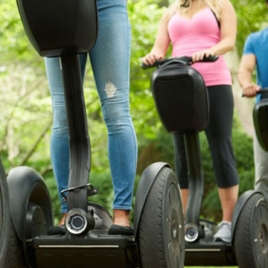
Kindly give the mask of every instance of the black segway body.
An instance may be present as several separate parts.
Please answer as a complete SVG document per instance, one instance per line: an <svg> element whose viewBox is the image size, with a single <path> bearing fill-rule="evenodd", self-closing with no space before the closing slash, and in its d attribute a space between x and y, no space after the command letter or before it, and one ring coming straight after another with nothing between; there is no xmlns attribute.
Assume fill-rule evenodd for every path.
<svg viewBox="0 0 268 268"><path fill-rule="evenodd" d="M174 173L167 163L156 163L149 166L142 175L135 204L135 236L110 235L106 234L113 221L107 209L97 204L88 201L88 197L97 193L96 189L88 182L90 169L90 142L88 132L84 98L78 57L77 53L88 52L95 43L97 35L97 9L96 0L74 0L54 1L50 0L43 2L32 0L17 0L22 21L30 41L41 56L52 57L60 56L62 68L69 133L70 161L69 166L69 180L68 189L63 193L67 196L68 212L63 228L53 226L53 220L51 200L43 178L33 169L26 167L19 167L12 170L8 177L8 185L10 197L11 217L9 245L9 249L3 261L5 268L36 267L46 267L82 268L86 267L99 268L115 267L120 268L131 267L150 268L154 267L181 268L184 262L183 216L178 184ZM147 236L154 241L154 245L148 245Z"/></svg>
<svg viewBox="0 0 268 268"><path fill-rule="evenodd" d="M237 264L234 251L231 244L213 241L213 235L216 230L216 224L204 219L200 219L200 211L203 193L204 184L199 139L199 132L205 129L209 121L209 108L208 93L203 78L195 69L191 67L192 61L190 57L180 57L182 58L166 59L155 64L159 68L152 74L152 90L157 110L160 118L167 131L171 133L178 133L183 134L185 144L188 170L189 194L185 225L185 265L194 266L232 266ZM203 61L215 61L217 57L211 57Z"/></svg>
<svg viewBox="0 0 268 268"><path fill-rule="evenodd" d="M49 0L45 1L39 0L35 1L29 0L17 0L17 4L25 31L31 43L37 52L42 56L49 57L60 56L66 54L75 54L89 51L95 43L97 36L98 27L97 12L97 5L95 0L67 0L69 1L61 0Z"/></svg>
<svg viewBox="0 0 268 268"><path fill-rule="evenodd" d="M197 71L188 65L181 61L175 59L162 65L153 73L152 80L152 90L157 110L163 124L168 132L177 132L182 133L202 131L208 124L209 107L207 90L202 77Z"/></svg>
<svg viewBox="0 0 268 268"><path fill-rule="evenodd" d="M152 89L156 107L162 122L168 132L184 134L188 167L189 171L189 181L191 192L196 193L189 196L189 207L191 207L186 216L186 224L189 223L199 225L199 211L201 204L201 200L203 193L203 178L200 155L200 148L199 144L198 133L203 130L207 126L209 119L209 110L208 93L202 76L194 69L190 65L189 58L188 62L181 59L172 59L160 65L154 73L152 77Z"/></svg>
<svg viewBox="0 0 268 268"><path fill-rule="evenodd" d="M267 182L264 178L254 190L247 191L240 196L233 213L233 223L234 242L234 246L236 253L237 262L239 267L248 268L263 268L267 266L268 262L268 211L267 188ZM261 147L266 151L268 151L268 100L266 94L268 89L264 89L257 92L263 95L260 101L253 107L253 120L256 136Z"/></svg>
<svg viewBox="0 0 268 268"><path fill-rule="evenodd" d="M268 151L268 100L266 97L265 99L261 99L257 104L256 103L253 109L253 121L256 134L258 140L262 148L266 151Z"/></svg>
<svg viewBox="0 0 268 268"><path fill-rule="evenodd" d="M175 133L180 133L184 135L187 159L189 182L189 195L186 215L185 236L185 265L194 266L230 266L237 265L244 268L266 268L268 261L268 205L261 190L251 190L244 193L239 198L233 213L232 226L232 233L233 235L231 243L213 242L213 235L216 230L216 224L204 219L199 219L201 202L203 193L203 176L201 164L201 157L198 136L198 132L203 130L207 124L209 112L207 91L201 75L191 68L191 58L185 57L176 59L166 59L155 64L158 68L154 73L152 77L152 89L157 109L162 122L168 132ZM255 105L253 112L253 119L257 137L264 150L268 151L268 100L265 98Z"/></svg>

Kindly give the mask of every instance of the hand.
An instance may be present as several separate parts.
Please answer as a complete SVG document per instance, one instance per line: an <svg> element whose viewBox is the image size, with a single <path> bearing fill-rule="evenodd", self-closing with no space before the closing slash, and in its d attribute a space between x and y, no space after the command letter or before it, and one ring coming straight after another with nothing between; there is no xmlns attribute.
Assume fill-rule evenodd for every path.
<svg viewBox="0 0 268 268"><path fill-rule="evenodd" d="M211 56L214 56L214 52L208 49L209 50L205 50L199 51L193 54L192 57L193 62L195 62L203 60L203 58Z"/></svg>
<svg viewBox="0 0 268 268"><path fill-rule="evenodd" d="M142 61L144 64L151 65L155 63L155 61L160 60L161 60L165 57L164 56L159 54L152 51L153 52L151 52L144 57L143 56Z"/></svg>
<svg viewBox="0 0 268 268"><path fill-rule="evenodd" d="M256 96L257 92L261 89L260 88L258 85L252 84L248 84L242 88L243 92L243 95L247 97L251 97L251 98Z"/></svg>

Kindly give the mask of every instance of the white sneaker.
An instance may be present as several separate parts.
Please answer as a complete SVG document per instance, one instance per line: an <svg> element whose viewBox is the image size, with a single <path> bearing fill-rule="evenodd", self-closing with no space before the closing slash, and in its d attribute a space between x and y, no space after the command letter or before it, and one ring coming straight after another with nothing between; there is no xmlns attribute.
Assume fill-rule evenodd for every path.
<svg viewBox="0 0 268 268"><path fill-rule="evenodd" d="M218 226L218 230L217 232L214 236L214 241L222 241L228 243L232 242L231 241L231 222L226 221L222 221Z"/></svg>

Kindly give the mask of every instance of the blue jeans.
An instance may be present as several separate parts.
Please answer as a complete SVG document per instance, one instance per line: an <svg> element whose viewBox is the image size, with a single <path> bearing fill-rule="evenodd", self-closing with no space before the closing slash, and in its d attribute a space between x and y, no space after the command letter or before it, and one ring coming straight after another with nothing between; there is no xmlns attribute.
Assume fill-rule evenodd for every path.
<svg viewBox="0 0 268 268"><path fill-rule="evenodd" d="M128 18L125 0L98 0L99 24L99 29L97 41L93 48L89 53L92 68L101 104L103 116L108 130L108 150L109 160L114 191L114 196L113 209L131 210L134 180L136 171L137 155L137 145L135 132L130 114L129 99L130 44L131 44L131 30ZM60 192L68 187L69 148L68 139L68 127L66 115L62 74L60 67L59 58L45 58L45 62L50 91L52 99L53 125L51 141L51 155L53 168L57 183L60 198L62 198ZM80 58L81 70L83 75L85 68L87 54L81 54ZM62 213L67 213L67 204L61 199L61 209Z"/></svg>

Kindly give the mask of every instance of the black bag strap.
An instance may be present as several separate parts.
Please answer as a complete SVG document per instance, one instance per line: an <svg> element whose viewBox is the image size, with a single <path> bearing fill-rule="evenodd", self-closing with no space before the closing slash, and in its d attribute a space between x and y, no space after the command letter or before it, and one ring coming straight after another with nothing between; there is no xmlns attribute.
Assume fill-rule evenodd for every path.
<svg viewBox="0 0 268 268"><path fill-rule="evenodd" d="M215 13L211 8L211 11L215 18L217 22L219 28L220 30L220 22Z"/></svg>

